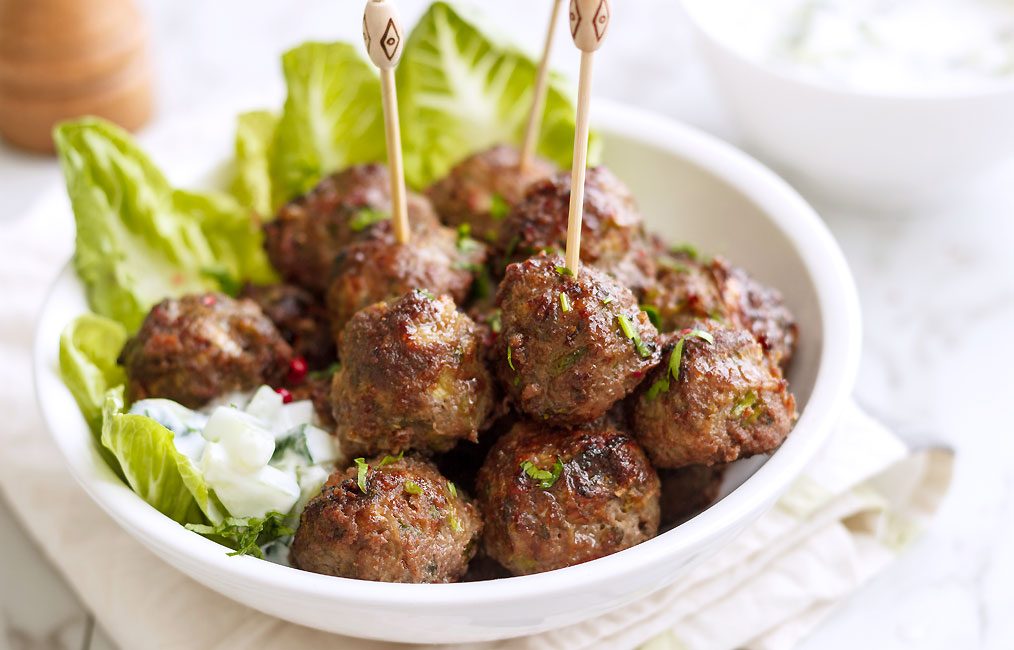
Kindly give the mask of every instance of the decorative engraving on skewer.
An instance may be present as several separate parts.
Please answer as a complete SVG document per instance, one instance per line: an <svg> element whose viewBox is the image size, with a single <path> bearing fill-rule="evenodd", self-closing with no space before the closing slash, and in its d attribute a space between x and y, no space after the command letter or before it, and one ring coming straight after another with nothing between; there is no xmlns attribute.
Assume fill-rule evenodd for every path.
<svg viewBox="0 0 1014 650"><path fill-rule="evenodd" d="M570 16L569 14L572 38L576 38L578 29L580 28L582 18L577 0L571 0L570 5Z"/></svg>
<svg viewBox="0 0 1014 650"><path fill-rule="evenodd" d="M388 20L387 27L382 38L382 48L389 61L393 61L398 52L401 42L401 37L393 19Z"/></svg>

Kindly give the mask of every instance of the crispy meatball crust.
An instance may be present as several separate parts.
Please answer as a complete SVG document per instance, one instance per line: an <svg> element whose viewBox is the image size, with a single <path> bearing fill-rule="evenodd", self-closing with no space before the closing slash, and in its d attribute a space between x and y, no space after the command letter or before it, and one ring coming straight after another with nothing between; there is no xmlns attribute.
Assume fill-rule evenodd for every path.
<svg viewBox="0 0 1014 650"><path fill-rule="evenodd" d="M445 223L454 226L469 224L475 237L490 242L496 241L507 212L523 198L525 191L533 182L547 178L555 172L555 167L547 161L536 157L524 170L519 168L520 153L515 147L499 145L468 157L456 165L447 176L429 187L426 192L435 209Z"/></svg>
<svg viewBox="0 0 1014 650"><path fill-rule="evenodd" d="M791 360L798 337L798 327L794 316L786 306L780 292L757 281L741 268L720 257L716 257L709 261L700 261L695 254L678 253L665 255L660 259L657 280L644 294L643 301L658 308L662 331L672 331L688 327L696 320L714 318L748 330L754 335L775 362L786 369Z"/></svg>
<svg viewBox="0 0 1014 650"><path fill-rule="evenodd" d="M754 337L747 330L723 327L714 321L702 321L695 324L696 329L707 331L714 337L714 344L696 337L686 337L676 381L669 374L669 361L675 345L683 333L669 335L662 363L646 380L637 396L633 414L634 431L657 468L677 468L694 464L711 465L731 462L739 458L773 451L783 442L796 418L795 401L779 368L765 353ZM668 390L653 392L652 385L669 376L670 382Z"/></svg>
<svg viewBox="0 0 1014 650"><path fill-rule="evenodd" d="M358 487L356 466L332 474L319 495L310 500L302 514L291 549L291 561L296 568L322 574L374 581L412 583L444 583L457 581L464 575L481 537L482 520L477 508L464 492L453 488L431 462L408 457L381 466L382 459L371 460L365 479L366 493Z"/></svg>
<svg viewBox="0 0 1014 650"><path fill-rule="evenodd" d="M486 553L516 575L536 573L578 564L617 552L653 537L658 530L660 486L658 476L638 443L629 435L614 429L592 427L569 430L552 428L528 421L520 423L497 442L480 470L477 481L480 505L487 519L483 542ZM559 476L551 486L545 488L521 467L528 462L540 469L551 472L558 461L563 466Z"/></svg>
<svg viewBox="0 0 1014 650"><path fill-rule="evenodd" d="M565 426L589 422L604 415L614 404L632 391L660 360L660 348L657 332L629 290L614 279L590 266L583 266L578 277L559 272L565 263L562 257L541 254L508 268L497 297L497 305L501 309L502 345L496 367L499 378L519 408L534 419ZM624 332L621 317L638 336L641 345L636 345Z"/></svg>
<svg viewBox="0 0 1014 650"><path fill-rule="evenodd" d="M357 311L377 302L396 298L414 289L424 289L438 295L447 293L458 303L464 302L474 281L473 269L479 267L485 259L487 249L476 242L464 249L458 246L458 238L454 232L441 227L406 244L378 240L361 242L345 248L335 260L334 273L326 294L326 303L334 337L338 340L345 325Z"/></svg>
<svg viewBox="0 0 1014 650"><path fill-rule="evenodd" d="M612 276L637 293L652 283L656 270L654 252L643 230L642 218L634 199L624 184L604 167L588 169L582 225L581 261L593 265ZM505 220L497 246L507 264L517 262L543 250L560 251L565 250L570 198L570 173L561 173L533 184Z"/></svg>
<svg viewBox="0 0 1014 650"><path fill-rule="evenodd" d="M456 309L448 296L433 297L420 291L413 291L391 303L378 303L358 312L346 327L341 344L342 365L333 379L332 401L339 440L352 453L397 453L409 449L444 453L462 439L474 442L493 410L495 401L493 380L483 360L478 329L472 320Z"/></svg>
<svg viewBox="0 0 1014 650"><path fill-rule="evenodd" d="M288 284L260 285L247 284L241 293L241 297L249 298L258 304L264 312L275 324L284 338L292 347L295 354L304 358L311 370L324 369L336 361L336 348L323 304L319 299L309 292L297 286Z"/></svg>
<svg viewBox="0 0 1014 650"><path fill-rule="evenodd" d="M308 193L283 206L275 219L265 224L265 248L272 263L287 281L319 294L325 290L332 262L341 249L355 241L372 240L393 241L392 225L389 217L390 207L389 176L385 165L371 164L355 166L327 177ZM437 226L439 222L428 200L418 195L409 194L408 211L414 232L423 233Z"/></svg>
<svg viewBox="0 0 1014 650"><path fill-rule="evenodd" d="M190 408L197 408L226 393L253 389L262 384L278 385L284 380L293 352L271 321L253 301L245 299L235 300L223 294L209 293L164 300L153 307L139 330L126 344L120 355L119 363L124 366L128 377L127 395L130 401L156 397L172 399Z"/></svg>
<svg viewBox="0 0 1014 650"><path fill-rule="evenodd" d="M705 466L699 464L673 470L659 470L661 485L661 524L663 528L675 526L688 520L714 503L718 496L726 469L726 465Z"/></svg>

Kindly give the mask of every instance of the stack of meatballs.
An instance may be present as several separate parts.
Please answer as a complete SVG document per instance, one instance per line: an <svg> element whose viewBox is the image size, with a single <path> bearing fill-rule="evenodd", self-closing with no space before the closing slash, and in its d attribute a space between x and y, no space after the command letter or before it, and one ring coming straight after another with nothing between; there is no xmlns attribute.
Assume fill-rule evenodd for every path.
<svg viewBox="0 0 1014 650"><path fill-rule="evenodd" d="M303 511L291 547L290 561L297 568L330 575L378 581L430 583L537 573L585 562L638 544L699 511L715 499L726 463L778 448L798 416L783 373L792 358L798 327L779 294L721 258L705 260L687 248L672 250L645 232L635 200L622 182L602 166L588 171L579 275L569 272L563 260L570 192L570 176L539 159L521 171L516 149L500 146L471 156L422 194L409 197L412 242L400 245L392 235L388 173L382 165L361 165L336 173L285 206L264 227L266 250L284 283L246 287L237 298L215 293L166 300L156 306L122 352L130 400L164 396L196 409L225 394L271 384L287 399L312 399L322 424L335 433L345 460Z"/></svg>

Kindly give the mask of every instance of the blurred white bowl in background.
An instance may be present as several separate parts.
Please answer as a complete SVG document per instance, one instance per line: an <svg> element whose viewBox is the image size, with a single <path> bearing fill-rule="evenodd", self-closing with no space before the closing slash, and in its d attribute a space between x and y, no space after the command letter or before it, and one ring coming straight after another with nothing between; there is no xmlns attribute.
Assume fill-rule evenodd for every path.
<svg viewBox="0 0 1014 650"><path fill-rule="evenodd" d="M785 72L765 60L746 55L730 40L731 32L745 29L735 3L718 0L682 0L704 59L747 147L790 176L802 188L839 203L878 208L900 208L924 205L955 196L979 176L1014 157L1014 80L980 89L888 94L840 87Z"/></svg>

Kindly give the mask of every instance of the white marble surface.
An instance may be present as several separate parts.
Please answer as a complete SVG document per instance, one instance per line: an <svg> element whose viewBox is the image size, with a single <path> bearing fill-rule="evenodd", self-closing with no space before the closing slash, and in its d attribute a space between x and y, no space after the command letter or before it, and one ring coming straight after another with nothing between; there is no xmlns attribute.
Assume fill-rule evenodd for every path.
<svg viewBox="0 0 1014 650"><path fill-rule="evenodd" d="M1014 419L1008 414L1014 395L1014 163L955 204L924 213L874 217L816 204L841 242L854 271L863 303L866 340L857 392L860 402L917 444L944 443L959 451L954 489L935 523L920 542L890 569L847 602L803 645L806 650L868 648L902 649L1014 648L1014 469ZM285 47L310 38L358 38L360 2L321 0L286 3L264 0L143 0L153 27L159 85L159 118L214 104L248 107L251 95L271 103L279 91L277 56ZM633 103L691 123L734 141L736 137L694 56L675 0L646 0L617 7L611 39L599 60L595 94ZM0 649L112 648L105 636L22 532L0 501L0 622ZM44 187L58 178L54 162L0 148L0 219L15 219ZM516 0L510 3L481 2L504 28L534 50L540 39L546 0ZM576 59L563 38L556 54L564 69L574 70ZM422 0L400 0L408 21L426 5Z"/></svg>

